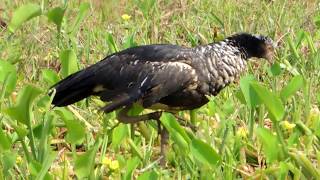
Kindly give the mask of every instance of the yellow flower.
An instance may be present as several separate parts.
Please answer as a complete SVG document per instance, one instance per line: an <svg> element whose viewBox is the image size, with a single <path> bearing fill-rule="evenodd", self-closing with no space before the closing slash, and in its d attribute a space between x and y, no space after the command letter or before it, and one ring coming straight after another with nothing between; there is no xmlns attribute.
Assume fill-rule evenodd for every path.
<svg viewBox="0 0 320 180"><path fill-rule="evenodd" d="M102 161L102 164L106 166L112 170L116 170L119 169L119 162L117 160L113 160L108 157L104 157Z"/></svg>
<svg viewBox="0 0 320 180"><path fill-rule="evenodd" d="M288 130L292 130L296 125L296 124L288 122L290 121L285 120L286 121L282 121L280 124L284 129Z"/></svg>
<svg viewBox="0 0 320 180"><path fill-rule="evenodd" d="M119 169L119 162L116 160L113 161L112 160L109 166L110 169L115 170Z"/></svg>
<svg viewBox="0 0 320 180"><path fill-rule="evenodd" d="M19 164L23 161L22 157L18 155L16 158L16 163Z"/></svg>
<svg viewBox="0 0 320 180"><path fill-rule="evenodd" d="M124 14L120 17L125 21L127 21L131 19L131 16L127 14Z"/></svg>
<svg viewBox="0 0 320 180"><path fill-rule="evenodd" d="M106 166L109 166L111 164L112 160L110 158L106 157L104 157L102 161L102 164Z"/></svg>
<svg viewBox="0 0 320 180"><path fill-rule="evenodd" d="M246 138L248 133L248 130L244 127L239 127L236 133L238 136L242 138Z"/></svg>

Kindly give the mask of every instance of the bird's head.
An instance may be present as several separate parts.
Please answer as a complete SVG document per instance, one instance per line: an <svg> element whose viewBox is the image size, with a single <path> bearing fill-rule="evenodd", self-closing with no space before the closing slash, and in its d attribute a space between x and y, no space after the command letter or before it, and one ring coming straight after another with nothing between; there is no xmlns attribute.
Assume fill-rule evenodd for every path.
<svg viewBox="0 0 320 180"><path fill-rule="evenodd" d="M237 34L230 37L228 39L232 41L235 45L239 47L242 52L243 50L247 57L248 58L254 57L267 59L271 63L273 59L276 46L272 39L266 36L258 35L253 35L245 33L240 33L242 34Z"/></svg>

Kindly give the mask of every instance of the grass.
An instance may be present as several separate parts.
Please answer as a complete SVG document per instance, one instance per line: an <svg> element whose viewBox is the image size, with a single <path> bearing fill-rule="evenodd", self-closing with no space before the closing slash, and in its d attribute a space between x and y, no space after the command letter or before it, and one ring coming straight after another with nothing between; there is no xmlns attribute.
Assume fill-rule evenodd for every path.
<svg viewBox="0 0 320 180"><path fill-rule="evenodd" d="M85 2L79 1L17 1L3 0L0 6L0 79L2 83L0 90L0 178L17 179L67 179L71 178L150 179L299 179L320 179L320 118L319 67L320 17L319 4L316 0L298 1L279 0L249 1L239 0L221 1L198 0L194 1L148 0L118 1L114 0L106 1L93 0ZM104 115L97 110L104 104L98 98L91 98L68 107L52 109L47 91L52 84L71 73L96 62L112 52L140 44L169 43L190 46L209 43L234 33L242 31L267 35L279 42L275 62L271 65L262 60L251 61L247 71L238 82L229 86L202 108L192 112L181 112L180 116L194 123L198 130L194 132L187 128L182 128L170 114L163 115L161 121L170 133L170 144L167 155L167 167L159 166L159 142L156 122L139 123L137 128L118 123L114 113ZM136 114L142 111L136 107L131 113Z"/></svg>

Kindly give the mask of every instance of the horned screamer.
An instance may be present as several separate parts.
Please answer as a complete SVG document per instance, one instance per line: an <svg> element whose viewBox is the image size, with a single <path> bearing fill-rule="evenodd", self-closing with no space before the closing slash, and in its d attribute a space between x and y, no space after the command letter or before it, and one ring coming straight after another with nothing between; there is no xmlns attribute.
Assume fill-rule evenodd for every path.
<svg viewBox="0 0 320 180"><path fill-rule="evenodd" d="M102 101L111 102L101 109L107 113L122 108L117 117L120 122L127 123L134 123L140 121L145 121L151 119L159 119L162 111L185 110L191 110L205 105L208 101L207 96L216 95L225 87L236 79L246 67L248 59L253 57L260 58L271 59L274 52L274 44L272 40L265 36L240 33L229 37L221 41L192 48L166 44L148 45L133 47L110 55L97 63L75 73L62 80L53 86L56 91L52 104L56 106L66 106L81 100L92 95L100 97ZM128 116L127 113L133 103L139 103L145 108L153 109L155 106L161 110L150 113L137 116ZM165 143L166 130L162 127L162 144ZM163 154L163 144L161 150Z"/></svg>

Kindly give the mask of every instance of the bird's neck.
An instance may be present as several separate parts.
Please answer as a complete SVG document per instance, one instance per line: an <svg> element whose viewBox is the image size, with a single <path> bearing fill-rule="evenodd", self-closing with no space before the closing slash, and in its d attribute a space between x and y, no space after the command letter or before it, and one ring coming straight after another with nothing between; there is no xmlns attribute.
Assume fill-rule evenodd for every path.
<svg viewBox="0 0 320 180"><path fill-rule="evenodd" d="M215 95L222 89L230 83L239 77L242 71L246 69L247 62L246 62L249 57L245 50L238 46L234 45L234 43L227 40L219 42L197 47L196 50L199 55L200 55L203 66L204 72L206 72L207 77L211 94Z"/></svg>
<svg viewBox="0 0 320 180"><path fill-rule="evenodd" d="M226 50L229 52L232 52L238 55L240 55L243 60L247 60L252 57L252 56L244 45L235 39L234 39L231 37L230 37L226 39L225 40L213 43L207 45L205 46L216 48L223 50L225 49Z"/></svg>

